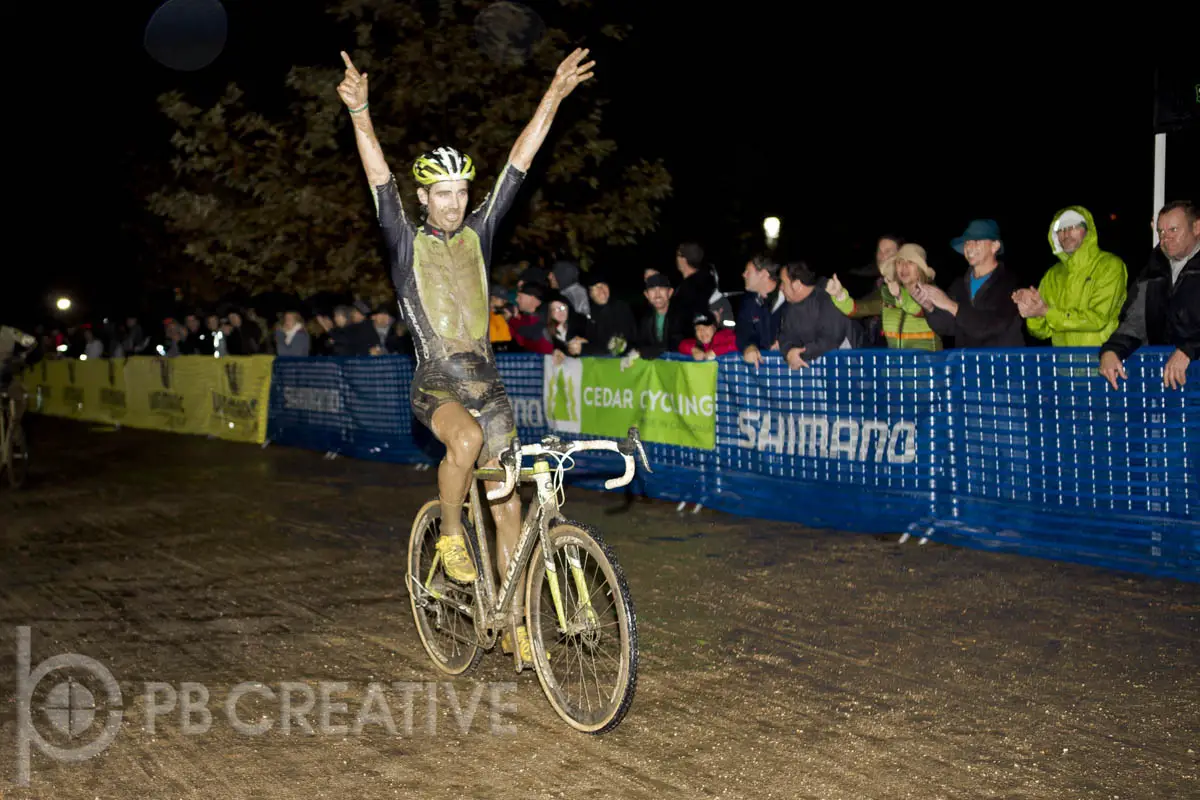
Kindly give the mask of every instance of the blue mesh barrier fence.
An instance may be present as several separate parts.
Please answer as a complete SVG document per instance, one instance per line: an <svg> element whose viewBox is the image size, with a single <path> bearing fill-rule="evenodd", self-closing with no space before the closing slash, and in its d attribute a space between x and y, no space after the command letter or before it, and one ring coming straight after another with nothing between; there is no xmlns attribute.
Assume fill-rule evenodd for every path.
<svg viewBox="0 0 1200 800"><path fill-rule="evenodd" d="M1170 348L1143 348L1125 364L1130 379L1116 392L1096 373L1096 354L1092 350L1032 348L1012 350L953 350L935 354L875 350L835 351L800 373L773 356L757 369L730 355L719 360L714 450L647 443L653 474L640 471L630 490L660 499L693 502L735 514L857 532L907 533L943 542L1200 581L1200 365L1192 365L1184 391L1165 390L1160 376ZM435 463L445 451L411 413L408 393L415 363L406 356L366 358L276 358L267 437L276 443L400 463ZM549 433L543 395L543 357L529 354L502 354L498 359L522 441L532 442ZM623 467L613 454L585 454L569 475L573 484L597 489Z"/></svg>

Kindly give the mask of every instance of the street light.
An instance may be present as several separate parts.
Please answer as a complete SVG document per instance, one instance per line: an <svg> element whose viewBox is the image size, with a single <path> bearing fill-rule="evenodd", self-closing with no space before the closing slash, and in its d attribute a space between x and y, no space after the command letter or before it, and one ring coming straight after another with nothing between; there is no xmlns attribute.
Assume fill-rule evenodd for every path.
<svg viewBox="0 0 1200 800"><path fill-rule="evenodd" d="M59 310L64 311L69 310L72 304L70 299L66 297L59 297L56 302L56 306Z"/></svg>
<svg viewBox="0 0 1200 800"><path fill-rule="evenodd" d="M769 217L763 220L763 227L766 237L768 247L773 248L777 242L781 225L779 218L775 217Z"/></svg>

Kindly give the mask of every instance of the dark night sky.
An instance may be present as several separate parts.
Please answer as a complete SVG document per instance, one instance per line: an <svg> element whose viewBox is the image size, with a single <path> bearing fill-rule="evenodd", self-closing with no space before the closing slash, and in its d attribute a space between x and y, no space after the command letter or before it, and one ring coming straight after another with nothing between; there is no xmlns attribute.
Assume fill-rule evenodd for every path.
<svg viewBox="0 0 1200 800"><path fill-rule="evenodd" d="M1067 47L1060 32L1037 20L1009 22L1015 32L961 18L925 22L884 20L855 5L842 12L792 10L790 5L753 0L713 5L643 2L597 2L597 23L626 20L635 26L630 42L596 67L598 82L613 101L606 110L606 129L624 150L665 159L676 186L657 233L637 247L611 252L607 265L640 273L643 266L670 264L678 239L698 237L722 271L723 287L740 290L741 233L759 233L764 215L782 218L784 253L803 255L824 275L869 260L876 234L893 230L925 246L944 283L964 265L946 244L974 216L995 217L1006 234L1008 259L1033 281L1053 262L1045 234L1055 209L1081 203L1096 214L1101 244L1139 268L1151 247L1153 60L1165 48L1148 39L1144 51L1108 44L1102 31L1075 31L1093 46ZM46 113L10 126L10 136L33 136L40 146L16 150L28 198L18 236L35 243L5 271L17 281L0 298L0 320L29 321L55 291L69 291L95 313L125 313L107 303L128 291L122 266L147 255L147 245L120 234L120 223L138 211L131 175L166 167L169 130L154 106L157 93L176 86L195 98L233 79L246 86L278 87L289 64L318 62L350 44L314 0L227 0L231 34L223 56L200 73L176 73L157 64L142 50L142 29L159 2L42 5L4 13L21 30L44 32L27 40L19 70L36 73L10 87L10 103ZM1200 148L1196 132L1169 139L1167 198L1200 195ZM585 45L592 31L572 30Z"/></svg>

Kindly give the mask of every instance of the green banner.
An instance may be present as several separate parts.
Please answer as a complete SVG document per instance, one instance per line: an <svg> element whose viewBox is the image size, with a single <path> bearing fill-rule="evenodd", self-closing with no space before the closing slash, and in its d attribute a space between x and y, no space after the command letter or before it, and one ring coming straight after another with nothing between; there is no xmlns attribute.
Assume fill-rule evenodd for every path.
<svg viewBox="0 0 1200 800"><path fill-rule="evenodd" d="M546 366L546 409L550 428L588 435L623 439L630 426L636 426L646 441L710 450L715 447L715 424L717 365L712 362L698 363L639 359L623 369L620 359L570 359L556 368L548 356Z"/></svg>

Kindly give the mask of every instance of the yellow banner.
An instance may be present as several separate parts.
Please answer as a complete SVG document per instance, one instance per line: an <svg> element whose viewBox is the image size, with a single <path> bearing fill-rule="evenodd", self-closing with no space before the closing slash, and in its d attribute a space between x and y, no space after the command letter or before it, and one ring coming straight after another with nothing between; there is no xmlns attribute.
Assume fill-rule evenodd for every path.
<svg viewBox="0 0 1200 800"><path fill-rule="evenodd" d="M183 433L211 435L234 441L263 443L266 433L273 355L218 357L194 356L170 358L135 356L127 359L79 361L74 359L46 360L26 371L22 379L30 396L29 410L48 415Z"/></svg>

